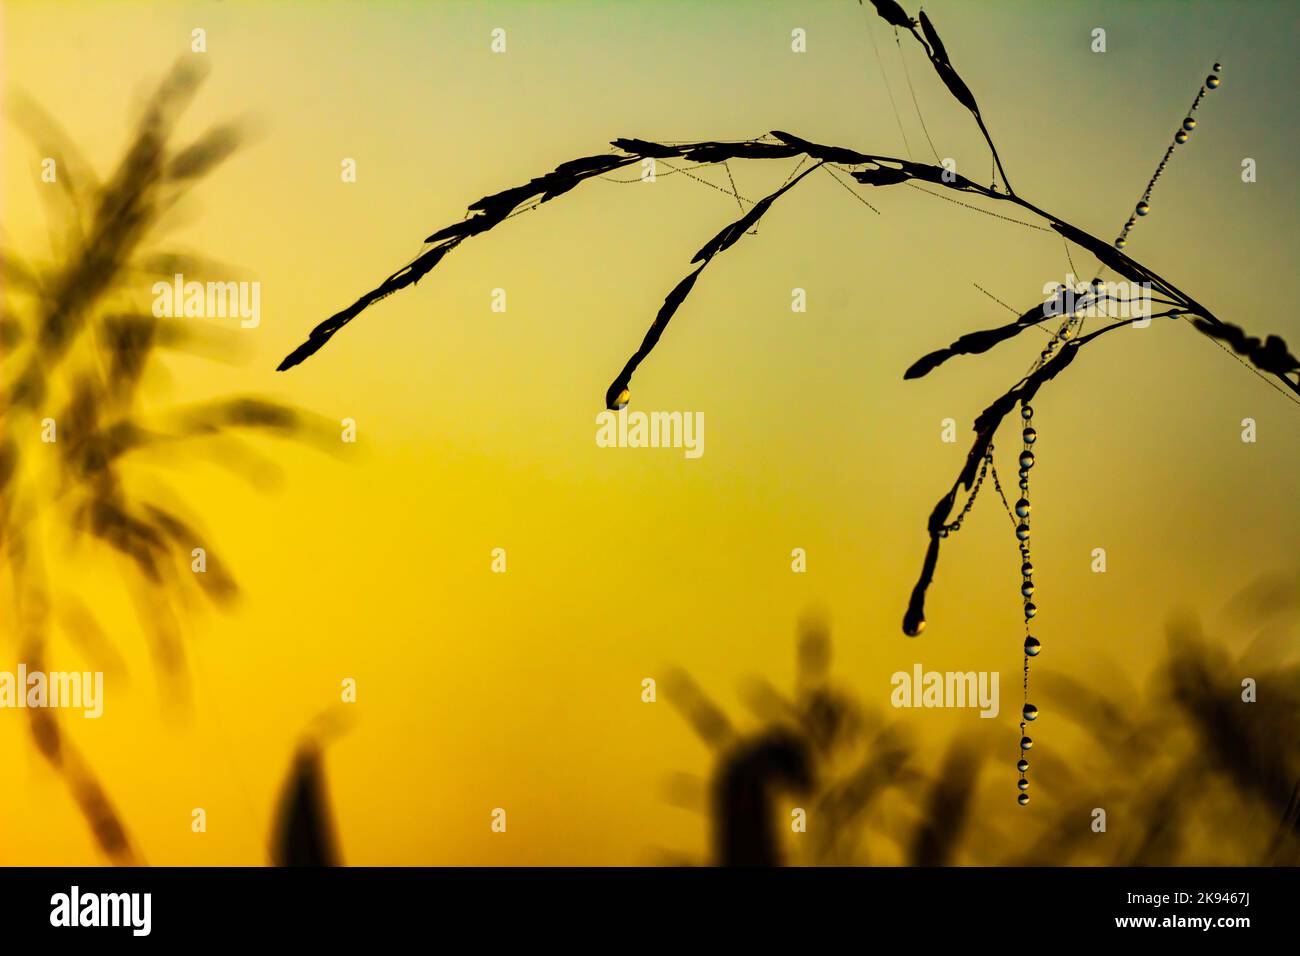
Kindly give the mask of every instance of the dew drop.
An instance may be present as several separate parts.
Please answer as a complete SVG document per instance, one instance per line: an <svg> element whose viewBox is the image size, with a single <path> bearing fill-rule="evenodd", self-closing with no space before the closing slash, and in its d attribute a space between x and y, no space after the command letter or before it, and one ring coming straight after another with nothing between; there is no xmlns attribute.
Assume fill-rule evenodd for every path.
<svg viewBox="0 0 1300 956"><path fill-rule="evenodd" d="M1017 781L1017 785L1018 789L1022 791L1028 790L1029 785L1029 781L1023 777Z"/></svg>
<svg viewBox="0 0 1300 956"><path fill-rule="evenodd" d="M627 408L630 400L630 388L624 388L620 393L615 401L614 406L615 410L622 410Z"/></svg>
<svg viewBox="0 0 1300 956"><path fill-rule="evenodd" d="M1221 63L1216 62L1213 66L1213 70L1216 74L1222 72L1223 68Z"/></svg>
<svg viewBox="0 0 1300 956"><path fill-rule="evenodd" d="M1024 651L1027 656L1032 657L1037 657L1041 649L1041 642L1037 639L1031 636L1027 636L1024 643Z"/></svg>
<svg viewBox="0 0 1300 956"><path fill-rule="evenodd" d="M1206 79L1205 84L1208 89L1212 90L1217 89L1221 82L1219 77L1215 74L1210 74Z"/></svg>
<svg viewBox="0 0 1300 956"><path fill-rule="evenodd" d="M1016 529L1016 535L1019 540L1024 541L1028 539L1030 535L1030 529L1027 523L1021 522Z"/></svg>
<svg viewBox="0 0 1300 956"><path fill-rule="evenodd" d="M1016 765L1018 771L1023 774L1027 772L1029 765L1028 761L1024 759L1020 759Z"/></svg>
<svg viewBox="0 0 1300 956"><path fill-rule="evenodd" d="M1029 483L1027 479L1022 478L1019 482L1019 487L1022 492L1027 492L1029 489Z"/></svg>
<svg viewBox="0 0 1300 956"><path fill-rule="evenodd" d="M1020 806L1026 806L1029 802L1029 795L1026 793L1020 793L1017 799Z"/></svg>
<svg viewBox="0 0 1300 956"><path fill-rule="evenodd" d="M1029 515L1031 508L1029 500L1023 497L1018 500L1014 506L1016 515L1021 518L1025 518Z"/></svg>
<svg viewBox="0 0 1300 956"><path fill-rule="evenodd" d="M1183 130L1179 130L1175 136L1175 143L1182 144L1186 143L1189 137L1187 132Z"/></svg>
<svg viewBox="0 0 1300 956"><path fill-rule="evenodd" d="M926 626L926 620L923 618L919 618L914 621L909 619L905 619L904 624L904 632L906 636L913 637L919 636L924 630Z"/></svg>
<svg viewBox="0 0 1300 956"><path fill-rule="evenodd" d="M1022 405L1021 412L1022 418L1027 420L1032 418L1034 412L1032 406L1026 405Z"/></svg>
<svg viewBox="0 0 1300 956"><path fill-rule="evenodd" d="M1032 575L1033 571L1033 564L1027 561L1022 564L1021 570L1023 576L1028 577Z"/></svg>
<svg viewBox="0 0 1300 956"><path fill-rule="evenodd" d="M1032 452L1026 450L1019 456L1019 462L1021 469L1027 470L1033 466L1035 461L1035 458ZM1022 477L1027 477L1026 475L1022 475Z"/></svg>
<svg viewBox="0 0 1300 956"><path fill-rule="evenodd" d="M1185 118L1182 124L1182 130L1189 132L1191 131L1196 127L1197 123L1196 118L1188 116L1190 117Z"/></svg>
<svg viewBox="0 0 1300 956"><path fill-rule="evenodd" d="M1036 430L1031 427L1025 427L1022 432L1022 437L1025 444L1033 444L1036 440Z"/></svg>
<svg viewBox="0 0 1300 956"><path fill-rule="evenodd" d="M1147 202L1143 201L1138 203L1135 210L1138 216L1147 216L1151 208Z"/></svg>
<svg viewBox="0 0 1300 956"><path fill-rule="evenodd" d="M1126 245L1126 241L1125 237L1121 236L1115 239L1114 244L1115 248L1122 249Z"/></svg>
<svg viewBox="0 0 1300 956"><path fill-rule="evenodd" d="M1023 597L1028 598L1032 597L1035 590L1035 586L1031 580L1026 579L1022 585L1021 590Z"/></svg>
<svg viewBox="0 0 1300 956"><path fill-rule="evenodd" d="M1026 602L1024 606L1024 615L1027 620L1032 619L1036 614L1037 609L1035 604L1031 602Z"/></svg>
<svg viewBox="0 0 1300 956"><path fill-rule="evenodd" d="M1034 705L1030 703L1026 703L1023 707L1022 714L1026 721L1034 721L1038 715L1038 708Z"/></svg>
<svg viewBox="0 0 1300 956"><path fill-rule="evenodd" d="M1031 738L1027 736L1022 736L1020 743L1020 747L1022 751L1027 751L1031 749L1033 745L1033 742Z"/></svg>

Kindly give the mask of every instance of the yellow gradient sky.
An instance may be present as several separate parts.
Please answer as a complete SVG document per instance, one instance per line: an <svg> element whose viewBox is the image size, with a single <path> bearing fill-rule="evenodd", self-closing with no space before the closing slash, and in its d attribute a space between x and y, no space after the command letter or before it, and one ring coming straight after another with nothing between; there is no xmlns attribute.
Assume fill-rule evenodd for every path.
<svg viewBox="0 0 1300 956"><path fill-rule="evenodd" d="M274 799L299 732L355 677L356 724L327 757L345 859L352 864L631 864L651 861L657 848L704 856L704 821L664 800L665 777L707 771L708 752L669 705L640 703L640 681L679 664L737 715L737 682L756 674L789 686L795 622L807 606L823 607L833 627L836 676L872 707L888 708L889 674L910 668L1000 670L1010 754L1021 662L1017 554L1004 516L986 499L943 554L922 639L904 639L898 625L925 546L925 517L960 469L974 415L1022 374L1044 339L1036 333L908 383L901 374L920 354L1010 317L973 284L1024 310L1069 269L1062 241L901 187L871 191L877 215L820 172L781 199L752 236L714 261L633 383L633 408L704 411L707 452L598 449L593 438L605 390L698 247L738 214L734 198L677 175L649 185L594 181L459 248L431 276L366 313L299 369L271 371L309 328L417 254L424 236L461 218L469 202L605 148L611 138L738 139L775 129L868 151L907 155L870 37L874 36L915 158L931 161L891 32L852 1L813 3L4 3L2 82L55 115L102 174L111 167L145 95L202 26L212 74L182 123L182 142L216 121L250 114L258 136L199 188L164 246L196 249L261 283L261 327L233 333L248 352L244 365L173 359L157 402L257 391L358 426L359 441L333 454L259 441L281 476L244 482L209 461L171 462L161 475L202 523L245 590L233 613L198 612L188 623L194 705L186 719L166 715L140 632L103 563L71 557L54 571L95 608L130 666L130 683L110 684L104 720L68 722L152 864L263 864ZM1297 343L1295 16L1280 5L954 3L926 4L980 103L1017 191L1103 238L1122 225L1213 61L1224 61L1224 84L1201 105L1199 129L1172 162L1127 250L1232 322ZM1187 326L1161 323L1104 337L1036 401L1039 457L1033 488L1043 667L1094 680L1104 658L1138 681L1154 659L1167 612L1180 604L1212 611L1261 571L1293 567L1300 410ZM100 859L62 784L35 752L21 714L0 710L0 863L87 864ZM7 119L3 129L3 243L32 255L47 248L38 156ZM987 183L987 148L912 44L902 47L931 138L971 178ZM733 163L738 191L756 199L782 183L794 161ZM973 713L909 712L924 743L977 721ZM17 667L17 644L0 631L0 670ZM508 834L489 832L491 808L509 809ZM78 667L76 648L56 642L51 660ZM809 573L790 573L791 548L807 549ZM190 833L191 808L207 808L208 833ZM1108 549L1108 574L1089 572L1094 547ZM791 314L791 288L807 289L808 313ZM1088 50L1093 27L1108 29L1108 52ZM340 182L342 158L357 159L358 183ZM1241 158L1257 159L1258 182L1240 181ZM489 51L492 28L507 29L507 53ZM495 547L507 549L508 573L489 573ZM959 422L958 444L939 441L946 417ZM494 287L508 291L507 313L489 311ZM807 30L808 53L790 52L794 27ZM1258 421L1257 443L1239 440L1244 417ZM1015 481L1008 435L1001 472Z"/></svg>

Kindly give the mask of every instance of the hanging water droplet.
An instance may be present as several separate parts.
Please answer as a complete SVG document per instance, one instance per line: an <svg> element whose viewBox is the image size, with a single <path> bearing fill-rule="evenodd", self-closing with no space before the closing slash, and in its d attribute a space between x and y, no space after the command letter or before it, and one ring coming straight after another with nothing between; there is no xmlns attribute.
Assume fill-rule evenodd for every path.
<svg viewBox="0 0 1300 956"><path fill-rule="evenodd" d="M1020 467L1026 471L1034 465L1035 458L1032 452L1027 450L1022 452L1019 458ZM1022 475L1022 477L1027 477L1027 475Z"/></svg>
<svg viewBox="0 0 1300 956"><path fill-rule="evenodd" d="M1022 418L1027 420L1033 417L1034 412L1032 406L1028 405L1022 405L1021 412Z"/></svg>
<svg viewBox="0 0 1300 956"><path fill-rule="evenodd" d="M1016 502L1014 507L1016 515L1021 518L1026 518L1030 514L1031 506L1028 499L1023 497Z"/></svg>
<svg viewBox="0 0 1300 956"><path fill-rule="evenodd" d="M1022 751L1027 751L1031 749L1033 745L1033 742L1031 738L1027 736L1022 736L1020 743L1020 747Z"/></svg>
<svg viewBox="0 0 1300 956"><path fill-rule="evenodd" d="M1037 609L1035 604L1031 602L1026 602L1024 606L1024 615L1027 620L1032 619L1036 614Z"/></svg>
<svg viewBox="0 0 1300 956"><path fill-rule="evenodd" d="M1028 539L1030 535L1030 529L1027 523L1021 522L1016 529L1016 535L1019 540L1023 541Z"/></svg>
<svg viewBox="0 0 1300 956"><path fill-rule="evenodd" d="M1026 793L1020 793L1017 799L1020 806L1024 806L1028 804L1029 800L1029 795Z"/></svg>
<svg viewBox="0 0 1300 956"><path fill-rule="evenodd" d="M1027 656L1032 657L1038 656L1041 648L1041 644L1039 640L1031 636L1027 636L1024 643L1024 651Z"/></svg>
<svg viewBox="0 0 1300 956"><path fill-rule="evenodd" d="M1175 136L1175 143L1182 144L1186 143L1189 137L1187 132L1183 130L1179 130Z"/></svg>
<svg viewBox="0 0 1300 956"><path fill-rule="evenodd" d="M1017 785L1018 789L1022 791L1028 790L1029 785L1029 781L1023 777L1017 781Z"/></svg>
<svg viewBox="0 0 1300 956"><path fill-rule="evenodd" d="M1135 210L1138 216L1144 216L1148 215L1150 208L1149 204L1144 201L1140 201L1137 205Z"/></svg>
<svg viewBox="0 0 1300 956"><path fill-rule="evenodd" d="M1182 124L1182 129L1189 132L1195 128L1197 124L1197 120L1193 117L1190 116L1185 118Z"/></svg>
<svg viewBox="0 0 1300 956"><path fill-rule="evenodd" d="M1022 492L1027 492L1029 489L1029 483L1027 479L1023 478L1019 482L1019 487Z"/></svg>
<svg viewBox="0 0 1300 956"><path fill-rule="evenodd" d="M622 410L628 407L630 399L630 388L624 388L619 394L614 404L615 410Z"/></svg>
<svg viewBox="0 0 1300 956"><path fill-rule="evenodd" d="M1034 705L1030 703L1026 703L1023 707L1022 714L1025 720L1030 721L1036 720L1038 713L1038 708Z"/></svg>
<svg viewBox="0 0 1300 956"><path fill-rule="evenodd" d="M1023 576L1028 577L1032 575L1033 571L1033 564L1027 561L1022 564L1021 570Z"/></svg>
<svg viewBox="0 0 1300 956"><path fill-rule="evenodd" d="M1020 759L1017 764L1017 770L1022 774L1026 773L1029 767L1028 761L1024 759Z"/></svg>
<svg viewBox="0 0 1300 956"><path fill-rule="evenodd" d="M1031 427L1025 427L1022 432L1022 437L1025 444L1033 444L1036 440L1036 430Z"/></svg>
<svg viewBox="0 0 1300 956"><path fill-rule="evenodd" d="M1223 71L1223 67L1222 67L1221 63L1216 62L1213 66L1213 70L1215 73L1219 73Z"/></svg>
<svg viewBox="0 0 1300 956"><path fill-rule="evenodd" d="M1032 597L1035 590L1035 586L1031 580L1026 579L1022 585L1021 590L1023 597L1028 598Z"/></svg>
<svg viewBox="0 0 1300 956"><path fill-rule="evenodd" d="M926 620L923 618L919 618L914 621L909 619L905 619L904 624L904 632L906 636L913 637L919 636L924 630L926 626Z"/></svg>
<svg viewBox="0 0 1300 956"><path fill-rule="evenodd" d="M1125 237L1121 236L1115 239L1114 244L1115 248L1122 249L1126 245L1126 241Z"/></svg>
<svg viewBox="0 0 1300 956"><path fill-rule="evenodd" d="M1220 84L1220 77L1215 74L1210 74L1206 79L1205 84L1209 90L1217 89Z"/></svg>

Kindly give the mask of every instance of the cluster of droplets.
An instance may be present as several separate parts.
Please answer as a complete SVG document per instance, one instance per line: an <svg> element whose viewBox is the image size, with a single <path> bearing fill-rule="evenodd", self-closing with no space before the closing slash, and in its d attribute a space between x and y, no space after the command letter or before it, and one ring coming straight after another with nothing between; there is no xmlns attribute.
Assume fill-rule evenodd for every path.
<svg viewBox="0 0 1300 956"><path fill-rule="evenodd" d="M1147 216L1150 211L1149 199L1157 181L1165 169L1177 145L1185 144L1189 140L1191 132L1197 127L1197 121L1194 114L1205 94L1218 88L1221 82L1222 64L1216 62L1213 66L1213 71L1207 76L1186 116L1174 136L1174 142L1169 146L1131 215L1113 245L1118 249L1123 249L1126 244L1128 235L1138 219Z"/></svg>
<svg viewBox="0 0 1300 956"><path fill-rule="evenodd" d="M1028 699L1029 659L1038 655L1041 647L1040 642L1030 634L1030 623L1038 612L1033 597L1035 590L1030 542L1030 525L1029 474L1035 462L1033 447L1038 437L1033 426L1033 407L1022 402L1021 408L1023 449L1019 459L1019 497L1014 506L1021 561L1023 611L1025 627L1023 677L1024 697L1021 722L1020 757L1016 765L1020 775L1017 785L1019 790L1018 803L1023 806L1029 803L1027 772L1029 765L1026 755L1034 742L1027 734L1027 726L1037 718L1038 710Z"/></svg>
<svg viewBox="0 0 1300 956"><path fill-rule="evenodd" d="M938 532L939 537L944 538L961 530L963 522L972 509L981 487L992 465L993 447L990 443L983 460L975 482L963 508L956 518L942 526ZM996 472L994 472L994 480L996 483Z"/></svg>
<svg viewBox="0 0 1300 956"><path fill-rule="evenodd" d="M1052 358L1079 333L1087 307L1094 305L1106 296L1105 285L1099 276L1085 286L1081 285L1071 289L1059 283L1054 293L1054 299L1064 316L1063 321L1052 333L1031 369L1036 371Z"/></svg>
<svg viewBox="0 0 1300 956"><path fill-rule="evenodd" d="M953 519L945 523L932 533L939 538L946 538L960 531L964 521L971 511L987 476L992 475L993 482L999 493L1002 494L993 460L994 446L990 443L982 460L980 468L961 512ZM923 616L914 620L904 619L904 633L910 637L918 637L924 630L927 624Z"/></svg>

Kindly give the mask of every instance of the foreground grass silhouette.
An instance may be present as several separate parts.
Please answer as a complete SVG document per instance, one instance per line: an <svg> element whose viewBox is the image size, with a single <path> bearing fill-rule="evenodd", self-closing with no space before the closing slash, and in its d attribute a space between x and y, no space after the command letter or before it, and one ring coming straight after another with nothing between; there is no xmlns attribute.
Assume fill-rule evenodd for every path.
<svg viewBox="0 0 1300 956"><path fill-rule="evenodd" d="M772 205L818 169L840 169L871 190L923 183L1030 214L1065 239L1092 254L1101 270L1107 269L1131 283L1149 286L1166 309L1151 316L1177 318L1242 358L1252 368L1300 404L1300 362L1276 334L1260 339L1215 315L1207 306L1123 251L1124 237L1108 243L1013 192L975 96L956 70L934 24L923 12L916 21L893 0L872 0L877 12L886 22L914 38L956 102L971 113L987 143L1004 187L984 186L940 166L812 142L781 130L741 142L706 141L672 144L632 138L614 139L612 152L578 158L526 183L485 197L470 205L466 219L433 232L425 241L431 247L342 310L322 321L277 367L283 372L311 358L351 321L382 299L418 283L464 241L488 232L509 219L567 193L584 182L639 163L672 158L700 164L725 164L732 160L799 160L812 164L718 232L690 260L694 268L667 293L642 341L609 385L605 395L606 408L623 408L630 400L630 383L637 368L652 352L706 267L751 231ZM1107 333L1139 319L1124 319L1072 338L1068 313L1037 366L986 407L974 421L975 438L954 484L935 504L927 523L929 543L903 619L903 631L914 636L925 627L924 599L935 574L941 543L959 506L957 497L964 490L972 502L982 464L990 457L997 431L1015 404L1028 405L1040 389L1067 369L1085 347ZM1005 326L973 332L920 358L904 373L906 378L919 378L957 355L980 354L1057 314L1038 302ZM1109 297L1096 295L1076 303L1078 310Z"/></svg>

